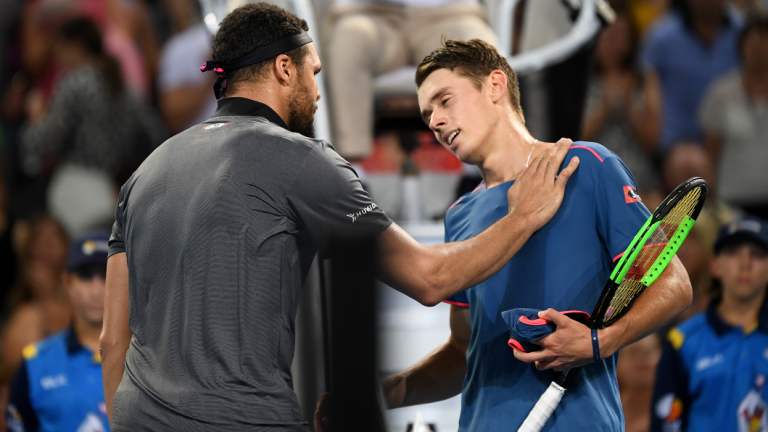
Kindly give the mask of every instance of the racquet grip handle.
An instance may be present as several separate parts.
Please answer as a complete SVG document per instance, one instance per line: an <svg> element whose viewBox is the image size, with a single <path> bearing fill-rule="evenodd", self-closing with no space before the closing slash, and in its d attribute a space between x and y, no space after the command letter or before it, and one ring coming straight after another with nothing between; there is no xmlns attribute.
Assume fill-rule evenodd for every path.
<svg viewBox="0 0 768 432"><path fill-rule="evenodd" d="M551 416L559 404L565 392L565 388L553 381L547 389L541 396L520 427L517 432L539 432L543 427Z"/></svg>

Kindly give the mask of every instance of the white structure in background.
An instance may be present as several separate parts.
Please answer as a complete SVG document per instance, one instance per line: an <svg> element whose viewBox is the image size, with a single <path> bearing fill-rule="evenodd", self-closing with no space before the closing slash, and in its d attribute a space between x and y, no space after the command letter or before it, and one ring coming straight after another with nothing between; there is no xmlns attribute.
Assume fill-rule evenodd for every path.
<svg viewBox="0 0 768 432"><path fill-rule="evenodd" d="M449 336L449 304L441 304L434 307L426 307L395 290L387 287L382 287L379 291L380 319L379 326L380 348L380 366L383 376L405 369L423 358L447 340ZM405 432L409 423L413 423L412 432L416 432L417 419L420 418L424 425L434 424L439 432L457 431L460 408L460 395L444 401L428 404L390 410L385 413L390 432ZM423 244L443 243L443 224L413 224L403 226L416 240Z"/></svg>

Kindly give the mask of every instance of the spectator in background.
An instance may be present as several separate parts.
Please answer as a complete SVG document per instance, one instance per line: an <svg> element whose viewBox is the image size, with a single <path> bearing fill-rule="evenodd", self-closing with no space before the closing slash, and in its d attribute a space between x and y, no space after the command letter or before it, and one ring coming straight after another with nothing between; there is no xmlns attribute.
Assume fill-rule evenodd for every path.
<svg viewBox="0 0 768 432"><path fill-rule="evenodd" d="M65 294L61 289L61 278L66 264L68 243L68 238L62 226L49 216L41 216L32 221L28 227L27 240L23 239L25 233L21 234L22 250L18 282L8 299L11 310L11 314L1 333L0 384L6 382L16 369L21 359L22 348L27 345L65 328L71 317L71 309Z"/></svg>
<svg viewBox="0 0 768 432"><path fill-rule="evenodd" d="M718 193L721 199L751 214L768 219L768 182L765 175L765 164L768 159L768 146L765 141L768 136L768 16L752 18L743 30L739 40L739 51L742 61L741 68L728 74L714 83L704 99L700 112L701 125L706 134L706 144L712 160L716 161Z"/></svg>
<svg viewBox="0 0 768 432"><path fill-rule="evenodd" d="M65 76L58 82L50 106L46 109L42 97L35 93L30 94L27 106L29 124L22 134L22 164L28 175L45 175L50 171L55 172L48 193L48 204L52 213L62 221L70 234L76 235L112 218L115 185L123 182L145 157L163 138L162 126L151 111L126 89L117 62L104 51L101 34L94 22L87 18L79 17L67 21L59 27L54 43L57 61L65 72Z"/></svg>
<svg viewBox="0 0 768 432"><path fill-rule="evenodd" d="M645 99L647 114L645 126L658 147L658 153L666 153L675 143L686 140L702 143L702 134L696 117L696 113L704 93L712 81L735 68L738 64L737 39L740 25L727 12L726 0L674 0L672 11L655 25L647 36L642 54Z"/></svg>
<svg viewBox="0 0 768 432"><path fill-rule="evenodd" d="M11 386L10 401L7 412L7 425L11 431L108 431L108 426L102 385L100 358L97 350L103 315L107 250L107 234L100 233L87 235L74 241L71 248L66 272L63 281L73 312L73 319L68 329L24 348L21 366L15 375Z"/></svg>
<svg viewBox="0 0 768 432"><path fill-rule="evenodd" d="M159 48L156 33L153 27L146 1L104 0L74 0L85 13L98 23L104 35L105 49L121 63L126 83L131 89L139 89L138 96L147 101L152 100L153 82L158 70Z"/></svg>
<svg viewBox="0 0 768 432"><path fill-rule="evenodd" d="M760 219L745 218L722 227L714 248L715 256L711 266L712 274L719 282L722 292L714 298L708 309L669 331L657 371L652 412L652 431L765 431L768 427L768 389L765 385L768 369L765 356L768 351L768 311L765 298L768 287L768 224Z"/></svg>
<svg viewBox="0 0 768 432"><path fill-rule="evenodd" d="M434 0L427 2L412 0L382 1L369 0L338 0L333 11L330 42L327 46L329 91L331 103L331 118L334 123L334 143L340 154L355 164L370 155L373 147L373 80L377 76L408 65L413 65L440 45L441 38L464 40L478 38L491 43L495 43L495 35L485 19L485 9L475 0Z"/></svg>
<svg viewBox="0 0 768 432"><path fill-rule="evenodd" d="M693 142L681 142L674 145L664 159L662 168L664 195L672 191L675 186L692 177L696 176L704 178L710 184L710 191L704 208L698 218L693 230L679 252L679 256L689 273L693 288L693 303L678 319L682 319L706 308L708 301L710 278L708 266L711 257L711 253L720 226L731 221L738 216L738 212L718 198L717 188L713 181L713 164L703 146Z"/></svg>
<svg viewBox="0 0 768 432"><path fill-rule="evenodd" d="M644 432L649 430L650 424L650 408L654 384L654 376L661 352L659 336L653 333L622 349L617 362L617 376L619 383L620 396L625 418L625 432Z"/></svg>
<svg viewBox="0 0 768 432"><path fill-rule="evenodd" d="M620 157L630 168L642 192L658 188L658 175L654 169L651 157L653 150L647 143L652 140L644 134L645 117L641 102L640 76L635 69L635 56L637 48L637 35L628 16L620 13L611 25L604 30L599 37L595 53L595 62L596 70L589 87L585 119L581 134L584 140L603 143Z"/></svg>
<svg viewBox="0 0 768 432"><path fill-rule="evenodd" d="M695 142L687 142L683 141L675 144L663 160L662 173L664 191L665 195L672 191L677 185L690 178L696 176L704 178L710 186L710 191L704 208L697 221L696 226L702 227L706 226L706 232L702 232L704 244L710 247L714 244L719 227L724 224L732 221L740 212L718 198L718 192L714 174L713 163L702 145Z"/></svg>
<svg viewBox="0 0 768 432"><path fill-rule="evenodd" d="M216 102L212 89L213 83L208 74L200 73L199 66L207 61L210 56L211 35L200 18L200 7L197 1L189 0L166 0L165 4L172 19L174 33L163 48L158 83L160 107L167 126L174 134L193 124L199 123L212 116L216 108Z"/></svg>

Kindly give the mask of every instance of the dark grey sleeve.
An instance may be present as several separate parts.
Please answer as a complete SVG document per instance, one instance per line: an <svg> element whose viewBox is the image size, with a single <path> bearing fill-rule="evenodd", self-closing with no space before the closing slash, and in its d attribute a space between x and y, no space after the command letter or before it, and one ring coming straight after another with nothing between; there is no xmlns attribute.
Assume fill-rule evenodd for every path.
<svg viewBox="0 0 768 432"><path fill-rule="evenodd" d="M330 148L313 149L307 156L301 169L287 192L288 200L292 210L300 222L300 226L307 231L319 249L323 251L332 239L350 239L376 236L393 222L377 205L363 188L359 178L347 161Z"/></svg>
<svg viewBox="0 0 768 432"><path fill-rule="evenodd" d="M111 256L117 253L126 252L124 240L124 226L126 205L129 186L132 182L133 178L130 178L121 188L118 197L115 213L115 219L112 228L111 234L108 243L108 256Z"/></svg>

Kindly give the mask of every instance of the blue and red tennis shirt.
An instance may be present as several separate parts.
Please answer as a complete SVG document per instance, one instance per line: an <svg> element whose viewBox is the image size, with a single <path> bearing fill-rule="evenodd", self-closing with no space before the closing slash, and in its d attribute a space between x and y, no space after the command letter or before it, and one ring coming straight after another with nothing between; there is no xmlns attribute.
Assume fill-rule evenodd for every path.
<svg viewBox="0 0 768 432"><path fill-rule="evenodd" d="M635 182L628 169L616 155L601 145L588 142L575 142L566 156L563 167L575 156L580 157L580 165L568 183L562 206L550 222L536 232L509 262L491 278L458 294L451 299L452 304L469 307L472 331L467 356L467 370L462 392L460 431L516 430L554 377L553 372L537 371L534 366L517 361L507 344L508 328L501 316L502 311L519 307L542 309L550 307L560 310L577 309L591 312L609 276L614 261L622 253L650 214L637 194ZM616 355L571 372L567 384L568 389L560 405L543 431L623 431L624 422L616 377ZM446 242L459 241L473 237L508 213L507 193L512 181L489 189L482 186L459 199L448 211L445 220Z"/></svg>

